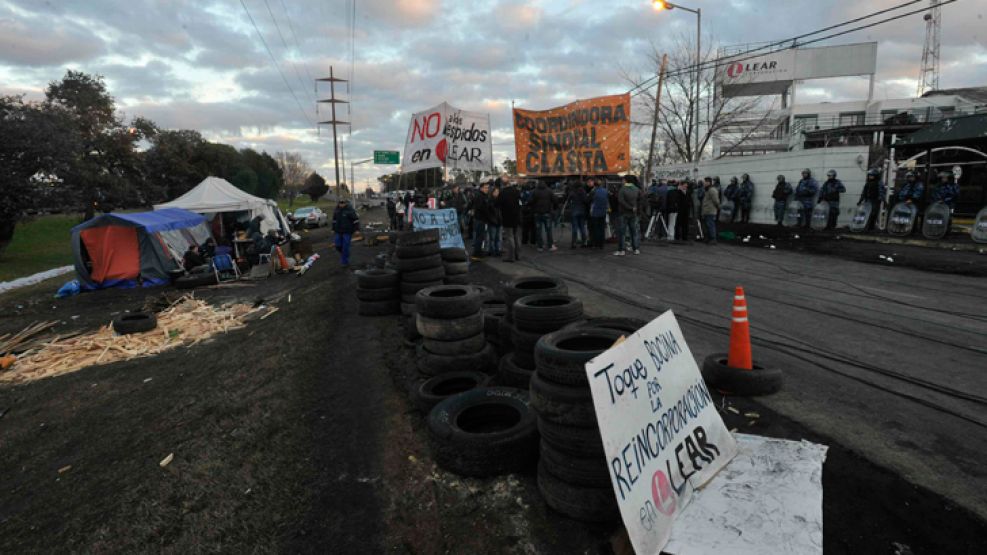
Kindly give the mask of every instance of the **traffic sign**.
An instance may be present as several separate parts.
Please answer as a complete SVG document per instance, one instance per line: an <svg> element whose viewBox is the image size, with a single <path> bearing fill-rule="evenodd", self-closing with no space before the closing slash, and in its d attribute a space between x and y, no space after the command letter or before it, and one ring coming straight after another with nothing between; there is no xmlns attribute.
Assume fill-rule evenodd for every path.
<svg viewBox="0 0 987 555"><path fill-rule="evenodd" d="M386 151L374 150L374 164L399 164L399 151Z"/></svg>

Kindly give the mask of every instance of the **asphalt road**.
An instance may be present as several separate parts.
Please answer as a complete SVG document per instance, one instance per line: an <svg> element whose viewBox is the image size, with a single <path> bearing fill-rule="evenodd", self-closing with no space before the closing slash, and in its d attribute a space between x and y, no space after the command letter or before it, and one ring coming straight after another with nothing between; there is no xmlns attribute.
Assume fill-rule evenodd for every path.
<svg viewBox="0 0 987 555"><path fill-rule="evenodd" d="M584 300L590 315L653 316L670 307L676 313L696 358L727 350L733 287L743 285L747 296L755 361L784 369L787 381L782 392L758 401L918 485L937 492L987 519L987 467L982 462L987 446L987 293L981 278L929 273L913 269L876 265L786 251L725 246L645 244L640 256L613 257L609 251L563 249L554 253L524 252L528 256L518 264L489 263L497 269L510 275L545 273L566 278L572 292Z"/></svg>

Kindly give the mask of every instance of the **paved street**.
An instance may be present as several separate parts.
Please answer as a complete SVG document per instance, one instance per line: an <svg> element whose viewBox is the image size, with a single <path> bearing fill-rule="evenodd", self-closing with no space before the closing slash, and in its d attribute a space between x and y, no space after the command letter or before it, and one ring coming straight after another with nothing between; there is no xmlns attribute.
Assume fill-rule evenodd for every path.
<svg viewBox="0 0 987 555"><path fill-rule="evenodd" d="M736 285L744 286L750 311L755 360L785 369L786 383L782 392L759 401L919 485L935 490L987 518L987 476L981 455L987 451L987 396L983 391L987 381L987 292L983 279L868 264L786 251L725 246L646 244L640 256L614 257L607 251L562 249L554 254L531 254L519 264L489 263L509 274L545 273L567 278L572 293L584 299L589 315L649 316L669 307L674 310L697 358L726 350L732 294Z"/></svg>

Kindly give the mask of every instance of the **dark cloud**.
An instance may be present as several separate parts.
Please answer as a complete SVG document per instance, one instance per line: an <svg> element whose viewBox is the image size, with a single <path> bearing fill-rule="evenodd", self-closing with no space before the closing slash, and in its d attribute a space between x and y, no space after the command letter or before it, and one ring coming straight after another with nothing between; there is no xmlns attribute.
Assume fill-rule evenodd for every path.
<svg viewBox="0 0 987 555"><path fill-rule="evenodd" d="M55 66L72 62L86 62L106 52L105 42L90 30L76 23L69 21L50 22L34 17L17 18L12 12L0 13L0 62L18 66Z"/></svg>

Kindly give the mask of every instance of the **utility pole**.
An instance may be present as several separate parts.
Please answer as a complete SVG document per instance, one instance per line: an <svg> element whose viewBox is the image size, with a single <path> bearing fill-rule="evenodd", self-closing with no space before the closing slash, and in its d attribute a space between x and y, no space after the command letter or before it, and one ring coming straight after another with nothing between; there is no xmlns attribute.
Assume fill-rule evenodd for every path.
<svg viewBox="0 0 987 555"><path fill-rule="evenodd" d="M941 9L940 0L930 0L930 11L923 16L926 23L926 33L922 57L922 64L918 83L917 96L921 97L926 91L939 89L940 67L941 17Z"/></svg>
<svg viewBox="0 0 987 555"><path fill-rule="evenodd" d="M667 54L663 54L658 77L658 87L656 93L652 132L649 151L646 168L644 186L648 187L651 181L653 160L656 143L657 128L659 117L661 95L663 87L663 83L666 71L668 57Z"/></svg>
<svg viewBox="0 0 987 555"><path fill-rule="evenodd" d="M341 198L340 183L340 172L339 153L337 131L337 125L349 125L349 122L336 120L336 104L348 104L348 101L337 99L335 96L334 86L336 82L346 82L346 80L334 77L333 68L331 65L329 78L321 78L315 80L330 83L330 98L317 100L317 103L329 103L331 106L331 111L332 119L327 121L320 121L318 125L332 125L333 134L334 158L337 200ZM318 86L316 82L316 91L318 91Z"/></svg>

